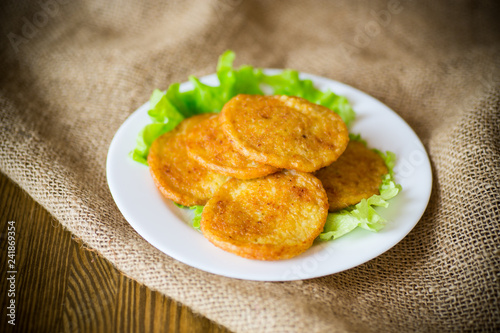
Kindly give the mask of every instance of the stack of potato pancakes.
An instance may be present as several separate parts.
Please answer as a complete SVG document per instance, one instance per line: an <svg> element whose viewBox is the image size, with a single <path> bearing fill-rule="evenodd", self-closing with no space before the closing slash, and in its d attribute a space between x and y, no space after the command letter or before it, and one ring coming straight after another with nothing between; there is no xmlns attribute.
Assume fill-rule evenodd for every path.
<svg viewBox="0 0 500 333"><path fill-rule="evenodd" d="M298 97L282 96L238 95L227 102L219 114L202 114L184 120L173 130L157 138L152 144L148 158L151 173L156 185L164 196L183 206L204 205L201 222L201 230L206 238L215 245L225 250L250 259L274 260L291 258L307 250L322 231L329 211L333 212L354 204L379 192L382 176L389 172L382 158L359 142L350 142L347 127L338 115L329 109Z"/></svg>

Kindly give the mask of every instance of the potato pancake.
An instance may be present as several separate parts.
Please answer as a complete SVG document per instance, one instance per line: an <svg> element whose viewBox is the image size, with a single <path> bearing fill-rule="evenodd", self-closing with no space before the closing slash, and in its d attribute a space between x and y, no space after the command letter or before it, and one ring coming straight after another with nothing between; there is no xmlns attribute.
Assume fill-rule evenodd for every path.
<svg viewBox="0 0 500 333"><path fill-rule="evenodd" d="M364 198L366 199L378 193L382 180L382 176L388 173L388 169L383 160L378 154L366 147L363 143L355 141L351 141L344 152L337 161L326 167L317 171L315 174L321 181L328 196L329 206L329 211L333 212L358 203Z"/></svg>
<svg viewBox="0 0 500 333"><path fill-rule="evenodd" d="M241 179L248 179L261 177L279 171L277 168L250 160L234 150L232 146L222 130L219 115L214 115L203 121L192 129L186 139L189 156L206 168L224 175L230 176Z"/></svg>
<svg viewBox="0 0 500 333"><path fill-rule="evenodd" d="M148 162L151 174L157 187L165 197L185 206L204 205L213 195L222 184L227 181L228 177L216 173L205 168L194 160L188 157L187 145L185 141L186 135L191 129L202 121L210 118L212 114L202 114L184 120L173 130L162 135L155 140L151 146L148 158Z"/></svg>
<svg viewBox="0 0 500 333"><path fill-rule="evenodd" d="M222 110L221 115L222 128L235 150L252 160L279 168L290 169L306 172L312 172L330 164L342 154L346 147L349 139L347 127L341 118L336 113L325 107L310 102L300 97L247 95L236 96L226 103Z"/></svg>
<svg viewBox="0 0 500 333"><path fill-rule="evenodd" d="M262 260L275 260L291 258L298 255L308 249L312 244L315 238L322 232L328 212L328 200L321 183L317 178L310 174L294 171L287 170L260 178L248 180L231 179L220 187L204 208L201 221L201 229L205 237L219 248L246 258Z"/></svg>

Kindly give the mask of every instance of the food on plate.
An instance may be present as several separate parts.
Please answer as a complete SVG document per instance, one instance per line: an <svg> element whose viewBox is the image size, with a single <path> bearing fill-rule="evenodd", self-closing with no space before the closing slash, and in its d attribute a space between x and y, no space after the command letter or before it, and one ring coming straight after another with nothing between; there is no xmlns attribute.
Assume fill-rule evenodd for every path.
<svg viewBox="0 0 500 333"><path fill-rule="evenodd" d="M234 150L232 146L222 130L220 120L219 114L215 114L200 123L193 128L187 136L186 141L189 148L188 150L189 156L208 169L221 174L241 179L248 179L262 177L276 172L280 169L250 160Z"/></svg>
<svg viewBox="0 0 500 333"><path fill-rule="evenodd" d="M270 260L290 258L306 250L316 238L323 240L337 239L357 228L375 231L382 229L386 222L375 208L389 206L389 201L401 191L401 186L395 182L393 171L396 157L392 152L375 152L360 146L361 136L349 135L347 128L355 119L355 113L347 99L332 92L318 89L311 80L301 78L296 70L284 70L274 74L252 66L233 67L234 53L228 50L218 59L217 76L219 84L209 85L195 77L189 77L191 88L174 83L164 92L156 89L151 96L148 114L151 120L138 134L136 146L130 155L137 162L149 165L152 177L163 196L194 210L193 227L202 231L207 238L218 247L247 258Z"/></svg>
<svg viewBox="0 0 500 333"><path fill-rule="evenodd" d="M329 203L329 211L334 212L347 207L358 203L363 199L367 199L373 195L379 195L379 188L382 183L382 177L388 173L388 169L384 161L380 155L368 148L362 142L356 141L350 141L344 153L334 162L330 165L317 171L314 175L319 178L323 185L327 194Z"/></svg>
<svg viewBox="0 0 500 333"><path fill-rule="evenodd" d="M203 210L201 222L201 229L205 237L216 246L225 250L246 258L264 260L274 260L291 258L307 250L312 244L315 238L322 232L328 212L328 202L326 194L319 180L311 174L286 170L265 177L249 180L231 179L221 186L215 194L208 202Z"/></svg>
<svg viewBox="0 0 500 333"><path fill-rule="evenodd" d="M279 168L290 169L306 172L313 172L334 162L344 151L349 140L347 127L341 117L326 107L312 103L302 98L293 96L266 96L241 94L234 97L225 104L221 112L222 129L235 149L249 159Z"/></svg>
<svg viewBox="0 0 500 333"><path fill-rule="evenodd" d="M206 169L194 160L188 157L187 147L185 141L186 134L195 126L204 120L210 118L212 114L204 114L191 117L182 121L175 129L160 136L152 143L148 157L148 162L151 174L157 187L164 197L168 198L179 204L186 206L203 205L210 199L217 190L229 177L224 176Z"/></svg>

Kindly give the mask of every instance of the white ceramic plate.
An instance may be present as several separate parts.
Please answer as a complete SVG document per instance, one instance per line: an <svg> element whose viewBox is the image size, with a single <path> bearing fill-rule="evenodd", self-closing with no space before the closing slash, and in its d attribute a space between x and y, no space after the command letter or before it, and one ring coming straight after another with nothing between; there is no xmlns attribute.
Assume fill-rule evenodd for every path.
<svg viewBox="0 0 500 333"><path fill-rule="evenodd" d="M420 219L429 201L432 183L431 167L424 147L412 129L395 113L381 102L358 90L339 82L307 74L301 74L301 78L311 79L317 87L323 90L329 89L348 98L358 116L351 129L351 133L361 133L369 146L384 151L393 151L398 157L395 173L396 181L402 185L403 191L391 201L389 208L378 210L388 221L386 227L376 234L359 228L335 241L316 243L302 255L286 260L270 262L245 259L217 248L190 226L191 212L177 208L171 201L163 199L153 182L147 167L132 160L128 154L134 147L137 134L150 121L147 114L149 103L144 104L122 124L111 143L107 159L107 179L114 200L125 218L139 234L154 246L168 255L186 264L208 272L234 278L267 281L284 281L314 278L346 270L371 260L393 247L407 235ZM218 85L216 74L202 78L202 82L212 85ZM193 88L190 83L183 83L180 88L185 90ZM280 70L265 70L269 74L276 74Z"/></svg>

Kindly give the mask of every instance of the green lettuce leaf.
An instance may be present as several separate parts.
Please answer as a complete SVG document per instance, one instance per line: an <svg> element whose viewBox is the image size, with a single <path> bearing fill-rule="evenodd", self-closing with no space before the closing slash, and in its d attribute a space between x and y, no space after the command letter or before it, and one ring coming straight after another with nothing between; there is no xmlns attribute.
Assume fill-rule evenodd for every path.
<svg viewBox="0 0 500 333"><path fill-rule="evenodd" d="M136 146L130 154L133 160L147 165L147 158L151 144L156 138L176 127L184 119L199 114L210 112L220 112L225 103L238 94L262 94L261 85L267 86L274 95L281 94L299 96L329 108L341 116L344 121L348 126L355 119L355 114L347 99L330 91L324 92L314 87L312 80L300 80L297 71L285 70L277 75L265 75L261 69L246 65L236 69L232 66L236 55L233 51L228 50L219 57L217 68L218 86L210 86L203 83L196 77L190 75L189 80L195 88L181 93L179 83L171 84L165 93L155 90L151 96L150 101L151 109L147 112L152 122L141 130L136 139Z"/></svg>
<svg viewBox="0 0 500 333"><path fill-rule="evenodd" d="M200 205L190 206L185 206L174 202L175 205L180 208L185 209L189 209L194 210L194 216L192 222L192 227L197 230L200 231L200 225L202 214L202 213L204 206Z"/></svg>
<svg viewBox="0 0 500 333"><path fill-rule="evenodd" d="M200 230L200 223L204 206L198 205L196 206L191 206L190 209L194 210L194 215L192 225L196 230Z"/></svg>
<svg viewBox="0 0 500 333"><path fill-rule="evenodd" d="M358 227L371 231L376 232L382 229L385 225L387 221L375 210L375 207L383 207L387 208L389 204L388 200L396 196L402 189L401 185L397 184L394 179L393 173L396 157L394 153L388 151L385 154L377 150L373 150L382 157L388 169L388 174L384 175L379 189L380 195L374 195L367 199L363 199L358 204L354 205L335 213L329 213L325 224L324 231L318 236L322 240L327 240L336 239L350 232ZM350 135L352 140L358 141L366 143L359 135Z"/></svg>
<svg viewBox="0 0 500 333"><path fill-rule="evenodd" d="M164 93L159 90L154 90L150 100L150 105L153 107L147 112L152 122L152 123L145 126L139 133L136 139L136 147L129 155L136 161L146 165L150 147L153 141L161 135L173 129L185 118L171 102Z"/></svg>
<svg viewBox="0 0 500 333"><path fill-rule="evenodd" d="M281 73L276 75L270 76L263 75L262 80L263 83L271 87L274 95L285 95L302 97L313 103L322 105L332 110L338 114L348 126L355 118L355 113L346 98L335 94L329 90L324 92L316 88L311 80L303 80L299 79L299 73L294 70L285 70Z"/></svg>
<svg viewBox="0 0 500 333"><path fill-rule="evenodd" d="M349 140L352 141L356 141L361 143L367 146L367 142L363 139L362 139L360 134L357 134L349 133Z"/></svg>

